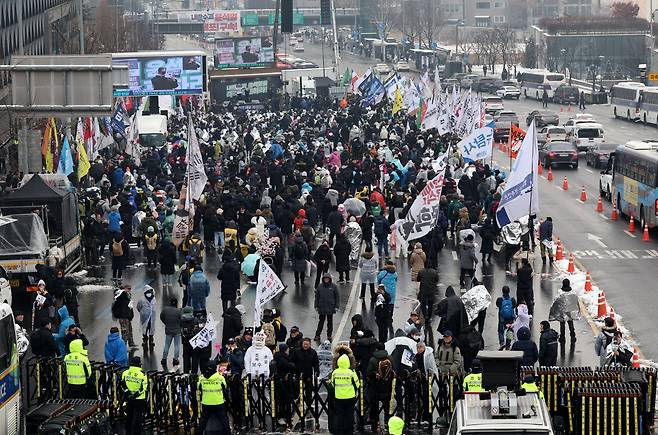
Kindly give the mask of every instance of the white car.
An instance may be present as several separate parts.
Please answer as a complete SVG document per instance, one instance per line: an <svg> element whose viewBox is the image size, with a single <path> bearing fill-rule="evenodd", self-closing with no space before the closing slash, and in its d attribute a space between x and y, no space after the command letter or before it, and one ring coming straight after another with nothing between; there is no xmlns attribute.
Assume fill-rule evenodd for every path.
<svg viewBox="0 0 658 435"><path fill-rule="evenodd" d="M584 124L596 123L593 117L589 116L584 118L577 115L577 117L569 119L568 121L563 124L564 127L568 134L574 132L575 127Z"/></svg>
<svg viewBox="0 0 658 435"><path fill-rule="evenodd" d="M304 48L303 44L296 44L293 50L293 52L304 52L305 49Z"/></svg>
<svg viewBox="0 0 658 435"><path fill-rule="evenodd" d="M513 86L503 86L502 88L496 91L496 95L501 98L505 99L506 98L513 98L518 100L520 97L520 90L517 88Z"/></svg>
<svg viewBox="0 0 658 435"><path fill-rule="evenodd" d="M485 97L483 100L485 111L485 113L491 113L500 111L504 110L504 106L502 98L498 97Z"/></svg>
<svg viewBox="0 0 658 435"><path fill-rule="evenodd" d="M567 141L567 132L564 127L556 126L547 126L540 129L537 135L537 139L538 143L547 143L553 141Z"/></svg>
<svg viewBox="0 0 658 435"><path fill-rule="evenodd" d="M406 62L404 61L400 61L396 63L395 68L398 71L409 71L410 69L409 64Z"/></svg>
<svg viewBox="0 0 658 435"><path fill-rule="evenodd" d="M380 63L380 64L375 65L374 69L379 75L388 74L392 71L391 70L390 66L384 63Z"/></svg>
<svg viewBox="0 0 658 435"><path fill-rule="evenodd" d="M290 37L288 43L289 45L294 47L298 42L296 37Z"/></svg>

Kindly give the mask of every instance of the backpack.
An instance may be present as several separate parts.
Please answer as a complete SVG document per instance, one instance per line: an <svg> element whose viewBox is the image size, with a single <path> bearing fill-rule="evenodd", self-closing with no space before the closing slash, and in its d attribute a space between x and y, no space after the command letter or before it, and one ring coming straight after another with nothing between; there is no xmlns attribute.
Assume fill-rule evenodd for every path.
<svg viewBox="0 0 658 435"><path fill-rule="evenodd" d="M145 236L147 249L152 251L156 249L157 245L157 234L152 235L154 236Z"/></svg>
<svg viewBox="0 0 658 435"><path fill-rule="evenodd" d="M514 319L514 311L513 302L511 298L507 297L503 297L501 303L500 310L500 314L503 319L507 321Z"/></svg>
<svg viewBox="0 0 658 435"><path fill-rule="evenodd" d="M294 251L295 259L301 260L305 258L306 254L305 245L301 242L297 242L294 247Z"/></svg>
<svg viewBox="0 0 658 435"><path fill-rule="evenodd" d="M123 256L124 254L123 250L122 241L118 241L114 240L112 242L112 254L115 256Z"/></svg>
<svg viewBox="0 0 658 435"><path fill-rule="evenodd" d="M198 240L191 240L189 243L189 256L193 258L199 257L201 252L200 246L202 241Z"/></svg>
<svg viewBox="0 0 658 435"><path fill-rule="evenodd" d="M191 336L193 333L197 322L193 313L191 312L185 312L181 314L181 328L183 336Z"/></svg>
<svg viewBox="0 0 658 435"><path fill-rule="evenodd" d="M275 333L277 342L285 342L287 337L287 330L286 326L282 324L280 320L275 319L272 323L277 325L277 327L275 327Z"/></svg>
<svg viewBox="0 0 658 435"><path fill-rule="evenodd" d="M374 224L374 230L375 234L377 234L381 235L386 234L386 227L387 221L381 216L379 216L375 219Z"/></svg>
<svg viewBox="0 0 658 435"><path fill-rule="evenodd" d="M262 326L261 330L266 336L265 341L265 345L268 346L275 346L276 344L276 336L274 326L270 323L267 322L262 324Z"/></svg>

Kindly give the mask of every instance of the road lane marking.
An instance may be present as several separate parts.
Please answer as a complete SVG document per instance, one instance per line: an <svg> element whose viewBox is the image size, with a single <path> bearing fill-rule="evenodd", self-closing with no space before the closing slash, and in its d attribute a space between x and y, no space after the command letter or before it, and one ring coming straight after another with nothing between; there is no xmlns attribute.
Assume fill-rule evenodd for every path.
<svg viewBox="0 0 658 435"><path fill-rule="evenodd" d="M608 217L601 213L597 213L597 215L605 220L606 220L610 219Z"/></svg>
<svg viewBox="0 0 658 435"><path fill-rule="evenodd" d="M563 190L561 186L559 186L556 184L552 185L557 189L559 190Z"/></svg>
<svg viewBox="0 0 658 435"><path fill-rule="evenodd" d="M340 338L347 322L348 317L351 317L352 306L356 298L357 290L359 286L360 280L359 276L360 274L360 268L356 269L354 280L348 300L342 317L338 327L334 332L332 339L332 343L335 342L340 341ZM357 311L359 311L361 307L357 306Z"/></svg>
<svg viewBox="0 0 658 435"><path fill-rule="evenodd" d="M451 251L452 256L454 261L457 261L458 260L458 256L456 252L457 251Z"/></svg>
<svg viewBox="0 0 658 435"><path fill-rule="evenodd" d="M629 236L633 238L637 238L635 237L637 236L627 230L624 230L624 234L625 233Z"/></svg>
<svg viewBox="0 0 658 435"><path fill-rule="evenodd" d="M594 172L591 170L587 168L585 168L586 171L593 174Z"/></svg>

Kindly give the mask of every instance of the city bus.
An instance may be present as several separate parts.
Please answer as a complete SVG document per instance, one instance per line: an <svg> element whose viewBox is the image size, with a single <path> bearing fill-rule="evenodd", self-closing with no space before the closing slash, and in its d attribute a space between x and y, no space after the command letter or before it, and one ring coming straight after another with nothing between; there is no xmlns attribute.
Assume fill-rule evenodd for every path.
<svg viewBox="0 0 658 435"><path fill-rule="evenodd" d="M650 123L658 124L658 87L646 87L640 91L640 99L639 103L640 109L641 119L645 124Z"/></svg>
<svg viewBox="0 0 658 435"><path fill-rule="evenodd" d="M21 403L20 370L19 357L17 347L17 342L13 312L9 304L3 302L0 306L0 433L14 435L21 433L20 429L21 425Z"/></svg>
<svg viewBox="0 0 658 435"><path fill-rule="evenodd" d="M610 93L611 99L611 104L613 107L613 113L616 118L624 118L630 121L640 119L640 99L641 91L645 89L645 84L634 82L622 82L613 86Z"/></svg>
<svg viewBox="0 0 658 435"><path fill-rule="evenodd" d="M552 99L554 92L557 87L566 83L564 74L551 72L547 70L526 70L521 74L520 83L520 89L525 98L534 98L538 100L542 99L544 89L547 91L549 99Z"/></svg>
<svg viewBox="0 0 658 435"><path fill-rule="evenodd" d="M624 145L620 145L615 151L612 160L612 181L617 209L625 215L632 215L642 228L646 224L650 229L658 225L658 141L630 141Z"/></svg>

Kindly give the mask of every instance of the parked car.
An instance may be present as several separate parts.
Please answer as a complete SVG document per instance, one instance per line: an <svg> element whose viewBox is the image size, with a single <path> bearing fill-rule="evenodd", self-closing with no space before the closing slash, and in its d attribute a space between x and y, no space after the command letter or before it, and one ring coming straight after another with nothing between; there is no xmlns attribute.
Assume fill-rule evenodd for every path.
<svg viewBox="0 0 658 435"><path fill-rule="evenodd" d="M526 124L529 126L534 118L536 127L539 128L549 125L559 125L559 117L557 113L551 111L543 110L534 110L530 112L526 119Z"/></svg>
<svg viewBox="0 0 658 435"><path fill-rule="evenodd" d="M537 139L538 143L545 143L555 141L567 141L567 132L563 127L559 126L545 126L540 129L537 134Z"/></svg>
<svg viewBox="0 0 658 435"><path fill-rule="evenodd" d="M575 169L578 169L578 153L575 145L568 142L558 141L553 142L549 142L542 145L539 149L539 159L545 168L549 168L559 164L568 165Z"/></svg>
<svg viewBox="0 0 658 435"><path fill-rule="evenodd" d="M374 69L377 73L381 75L388 74L392 71L389 65L384 63L380 63L375 65Z"/></svg>
<svg viewBox="0 0 658 435"><path fill-rule="evenodd" d="M579 152L587 151L591 147L605 142L605 132L602 125L598 123L583 123L581 124L576 124L572 131L569 134L569 139L577 148Z"/></svg>
<svg viewBox="0 0 658 435"><path fill-rule="evenodd" d="M459 83L457 79L450 78L445 80L441 81L441 88L444 90L448 89L446 90L452 91L453 88L459 86Z"/></svg>
<svg viewBox="0 0 658 435"><path fill-rule="evenodd" d="M579 98L579 90L576 86L560 85L555 89L553 97L553 102L560 104L578 104Z"/></svg>
<svg viewBox="0 0 658 435"><path fill-rule="evenodd" d="M305 49L303 44L299 43L293 48L293 52L304 52Z"/></svg>
<svg viewBox="0 0 658 435"><path fill-rule="evenodd" d="M479 76L478 78L473 80L472 90L481 93L490 92L494 83L496 79L493 77L483 77Z"/></svg>
<svg viewBox="0 0 658 435"><path fill-rule="evenodd" d="M593 146L588 149L585 158L586 164L595 167L593 168L606 167L610 158L611 153L613 153L618 146L618 144L600 143Z"/></svg>
<svg viewBox="0 0 658 435"><path fill-rule="evenodd" d="M503 100L499 97L484 97L483 101L485 113L493 113L497 111L503 110L504 108Z"/></svg>
<svg viewBox="0 0 658 435"><path fill-rule="evenodd" d="M461 79L460 83L460 87L463 89L471 89L473 84L473 80L467 77L465 77Z"/></svg>
<svg viewBox="0 0 658 435"><path fill-rule="evenodd" d="M609 159L604 170L601 171L600 174L599 186L600 196L607 199L607 200L612 201L613 172L613 168L614 152L609 156Z"/></svg>
<svg viewBox="0 0 658 435"><path fill-rule="evenodd" d="M496 91L496 95L501 98L506 99L506 98L519 100L520 96L520 90L517 88L513 86L503 86L502 88Z"/></svg>
<svg viewBox="0 0 658 435"><path fill-rule="evenodd" d="M509 137L511 126L513 124L519 127L519 121L518 117L516 113L512 111L507 111L501 110L494 118L494 141L498 142L501 141L507 140Z"/></svg>
<svg viewBox="0 0 658 435"><path fill-rule="evenodd" d="M408 63L404 61L400 61L396 63L395 68L398 71L409 71L410 69L410 67Z"/></svg>

